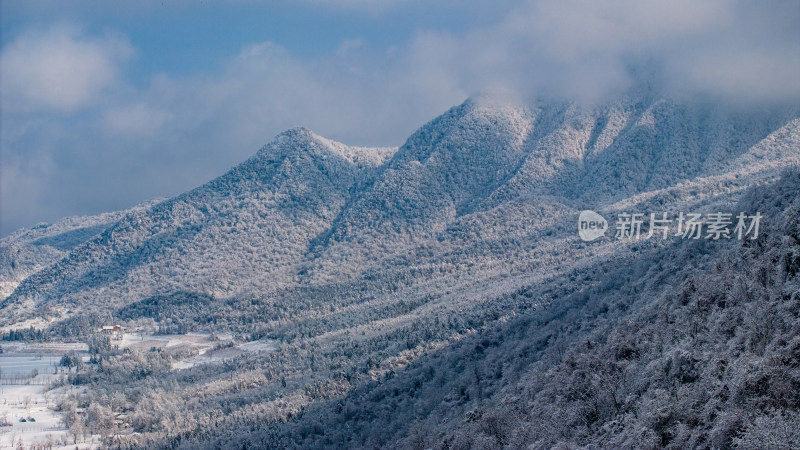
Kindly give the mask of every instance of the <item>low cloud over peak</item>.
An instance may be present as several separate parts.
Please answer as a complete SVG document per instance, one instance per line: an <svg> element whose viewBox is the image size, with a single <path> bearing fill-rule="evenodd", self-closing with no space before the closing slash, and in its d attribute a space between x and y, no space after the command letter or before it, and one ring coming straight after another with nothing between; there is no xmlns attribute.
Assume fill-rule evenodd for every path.
<svg viewBox="0 0 800 450"><path fill-rule="evenodd" d="M131 56L132 48L128 42L119 36L90 37L83 34L78 27L67 25L56 25L44 31L29 30L4 47L0 61L2 73L3 107L4 112L47 110L51 111L70 112L88 105L99 97L119 76L119 64Z"/></svg>
<svg viewBox="0 0 800 450"><path fill-rule="evenodd" d="M362 2L349 2L342 8L324 1L325 7L309 9L308 3L295 13L303 17L299 27L337 36L332 42L308 42L313 33L256 26L262 33L226 43L236 50L211 58L207 49L216 48L223 35L208 32L202 17L193 22L191 7L147 4L139 14L169 23L170 17L182 25L174 30L157 29L157 38L96 23L83 28L56 23L42 29L43 20L20 20L4 38L0 65L2 72L2 235L37 221L128 206L151 197L173 195L207 180L249 156L279 131L303 125L320 134L351 145L398 145L418 126L471 95L498 90L522 96L594 101L612 97L643 81L666 94L741 104L798 103L800 97L800 9L794 1L763 3L716 0L706 2L613 0L601 4L586 0L544 0L524 2L467 2L468 15L458 16L457 11L431 20L426 2L408 0L356 14L349 29L331 25ZM145 62L169 60L170 51L192 61L213 61L213 69L151 67ZM375 22L408 24L408 32L387 38ZM75 23L106 20L111 13L105 8L101 20L92 16L94 9L86 7L73 14ZM230 9L264 15L255 4L235 2ZM244 16L224 16L230 30L244 28ZM275 10L291 14L291 5L278 2ZM207 4L197 14L220 14ZM299 47L317 45L318 51L295 51ZM452 17L471 18L472 22L456 23ZM147 58L154 52L165 52L158 58Z"/></svg>

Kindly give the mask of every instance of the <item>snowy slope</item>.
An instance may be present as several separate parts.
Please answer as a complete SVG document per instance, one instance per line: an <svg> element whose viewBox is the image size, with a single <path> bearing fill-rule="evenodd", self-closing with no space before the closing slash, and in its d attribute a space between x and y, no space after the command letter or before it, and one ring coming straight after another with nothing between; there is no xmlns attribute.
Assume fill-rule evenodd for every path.
<svg viewBox="0 0 800 450"><path fill-rule="evenodd" d="M776 183L781 174L800 163L800 114L797 108L739 110L703 103L682 103L638 91L601 105L510 101L486 95L465 101L419 129L398 149L351 148L300 129L286 131L246 161L211 182L172 199L131 211L102 226L73 226L80 238L59 239L43 268L32 269L0 307L0 326L48 320L51 334L69 337L82 334L97 317L110 316L134 326L141 317L157 321L163 330L229 332L249 340L279 342L274 351L177 373L156 371L147 361L164 355L123 355L97 372L86 401L112 408L109 398L124 396L136 434L127 437L130 448L205 448L273 445L277 447L520 447L537 441L540 447L589 445L611 440L620 447L646 443L689 448L710 441L728 448L735 439L756 439L760 420L795 423L798 415L781 418L752 404L772 407L792 397L794 355L797 276L796 170ZM576 235L578 211L591 208L610 218L621 212L709 212L744 209L766 213L765 232L758 241L600 240L585 244ZM764 366L777 395L765 394L746 367ZM28 229L14 237L26 249L45 236ZM706 373L704 384L695 384L694 367ZM685 397L696 403L675 407L671 399ZM6 261L1 269L14 275L16 268ZM728 397L711 401L705 392ZM752 412L747 422L734 420Z"/></svg>
<svg viewBox="0 0 800 450"><path fill-rule="evenodd" d="M602 250L568 244L574 240L574 215L582 208L613 211L625 208L670 208L731 202L748 186L774 178L782 168L797 164L800 122L796 109L740 111L702 104L682 104L638 92L607 104L589 106L552 102L514 102L489 96L470 99L422 127L398 150L354 148L330 141L303 129L290 130L226 174L190 192L131 214L89 241L72 249L54 264L27 277L1 306L10 312L8 321L19 320L39 305L58 306L55 315L65 314L70 305L97 305L109 311L156 295L190 292L228 300L271 295L304 286L323 286L385 276L409 279L434 267L448 267L446 276L417 279L416 297L462 289L484 282L512 290L518 282L506 277L541 270L566 270L580 259L617 250L607 242Z"/></svg>
<svg viewBox="0 0 800 450"><path fill-rule="evenodd" d="M140 210L150 208L161 200L157 200L141 204L127 210L90 216L65 218L53 224L41 223L29 229L21 229L0 240L0 299L4 299L13 292L19 282L36 272L51 265L63 257L69 252L98 234L128 214Z"/></svg>
<svg viewBox="0 0 800 450"><path fill-rule="evenodd" d="M74 304L92 303L96 297L124 302L136 300L165 291L184 290L224 297L248 288L255 282L260 288L274 280L285 283L292 281L295 273L294 266L305 252L311 240L326 229L347 202L353 187L369 178L376 167L392 153L393 149L370 149L350 147L319 137L304 128L285 132L251 158L222 176L199 188L146 209L136 210L97 236L72 250L65 258L25 280L5 305L38 304L58 298Z"/></svg>

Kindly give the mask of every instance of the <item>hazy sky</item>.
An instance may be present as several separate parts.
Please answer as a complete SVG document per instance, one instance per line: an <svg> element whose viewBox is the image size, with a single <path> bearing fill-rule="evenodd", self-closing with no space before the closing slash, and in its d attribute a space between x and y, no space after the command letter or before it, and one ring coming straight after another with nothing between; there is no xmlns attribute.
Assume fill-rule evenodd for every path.
<svg viewBox="0 0 800 450"><path fill-rule="evenodd" d="M800 2L705 1L577 0L509 1L322 0L290 1L138 1L134 2L2 0L0 153L0 235L43 221L124 208L148 199L175 195L223 173L287 128L303 125L326 137L357 145L399 145L416 128L468 96L488 90L502 89L526 95L556 95L591 101L619 92L631 83L629 67L649 66L665 90L746 104L800 101Z"/></svg>

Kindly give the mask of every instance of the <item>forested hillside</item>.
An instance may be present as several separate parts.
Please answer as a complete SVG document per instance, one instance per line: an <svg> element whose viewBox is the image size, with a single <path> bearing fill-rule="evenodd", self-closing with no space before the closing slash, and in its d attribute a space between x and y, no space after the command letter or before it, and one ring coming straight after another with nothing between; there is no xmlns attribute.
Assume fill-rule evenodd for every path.
<svg viewBox="0 0 800 450"><path fill-rule="evenodd" d="M48 248L50 257L31 271L14 271L7 256L1 268L5 285L18 287L1 305L5 325L35 316L57 320L67 318L75 306L94 305L105 314L150 297L186 292L231 302L280 299L287 290L319 289L391 275L420 282L419 271L444 270L481 278L528 273L562 252L576 253L576 259L612 250L584 252L578 247L561 245L574 237L570 216L583 208L614 211L635 205L674 208L716 201L731 201L745 188L776 176L782 168L799 162L800 120L796 107L748 112L700 103L681 104L636 90L623 99L596 106L550 102L514 103L487 96L468 100L421 128L398 150L347 147L300 129L286 132L245 162L208 184L179 196L96 225L87 235L58 251ZM3 254L40 252L35 242L13 251L9 242L3 246ZM432 275L432 282L442 283L445 278Z"/></svg>
<svg viewBox="0 0 800 450"><path fill-rule="evenodd" d="M305 409L298 420L252 432L241 428L234 433L222 432L215 444L239 446L267 442L275 446L371 448L377 446L404 448L546 448L596 445L623 448L800 448L800 207L800 172L794 170L775 184L751 192L734 210L758 210L771 219L759 238L752 241L682 241L635 256L606 262L590 276L576 279L575 293L552 298L547 307L484 327L459 342L421 357L403 369L363 385L341 397Z"/></svg>
<svg viewBox="0 0 800 450"><path fill-rule="evenodd" d="M512 102L489 96L470 99L420 128L399 148L357 148L330 141L302 128L286 131L248 160L211 182L179 196L73 227L22 273L13 258L0 259L2 282L20 283L0 304L0 325L10 329L33 325L51 338L93 341L93 361L68 381L87 387L61 405L63 411L91 410L128 417L123 430L85 422L111 446L159 448L278 447L505 448L604 445L619 447L745 447L759 441L796 445L800 386L798 310L800 116L797 106L746 111L696 100L682 103L636 89L616 100L594 105L540 101ZM270 348L204 364L175 366L190 356L180 351L117 351L107 344L98 351L91 335L98 325L114 322L134 329L155 328L161 333L231 334L230 342ZM725 212L763 215L762 229L754 239L663 238L616 239L613 219L632 212L644 215ZM588 243L578 238L578 213L589 208L608 218L611 228L604 238ZM2 254L31 252L44 237L29 229L3 241Z"/></svg>
<svg viewBox="0 0 800 450"><path fill-rule="evenodd" d="M636 251L621 254L543 283L534 281L516 292L491 298L485 315L440 313L390 332L387 325L352 326L322 335L283 332L284 343L277 352L176 372L165 369L159 353L140 360L115 356L91 377L89 392L75 401L111 410L127 403L134 429L142 433L116 443L125 447L178 448L375 448L567 448L592 445L645 448L793 448L800 445L800 278L800 172L793 170L777 182L750 191L731 211L754 210L769 218L756 240L673 240L669 244L641 243Z"/></svg>
<svg viewBox="0 0 800 450"><path fill-rule="evenodd" d="M6 298L14 291L20 282L29 276L53 264L66 255L72 250L92 238L130 213L152 207L160 201L157 200L138 205L128 210L91 216L65 218L53 224L41 223L30 229L22 229L0 240L0 298Z"/></svg>

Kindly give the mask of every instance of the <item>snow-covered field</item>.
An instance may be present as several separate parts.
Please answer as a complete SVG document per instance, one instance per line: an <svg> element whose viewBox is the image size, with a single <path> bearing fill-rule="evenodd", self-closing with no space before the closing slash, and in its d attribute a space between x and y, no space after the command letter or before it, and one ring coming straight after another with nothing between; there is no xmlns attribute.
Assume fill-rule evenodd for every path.
<svg viewBox="0 0 800 450"><path fill-rule="evenodd" d="M74 387L68 385L46 392L48 385L62 375L57 367L63 354L72 351L86 354L87 346L83 343L52 343L9 343L3 345L4 354L0 354L0 449L17 448L20 442L27 448L34 444L52 445L54 449L95 448L99 445L98 436L88 442L81 442L76 445L68 429L63 426L59 415L55 410L58 399ZM266 340L235 344L230 335L220 335L213 338L209 334L161 335L126 333L122 340L112 342L122 348L146 351L153 347L166 349L183 348L195 352L195 356L175 363L172 368L176 370L189 368L199 364L215 363L245 353L277 350L277 343Z"/></svg>
<svg viewBox="0 0 800 450"><path fill-rule="evenodd" d="M160 335L133 333L126 333L121 341L112 341L121 348L126 348L142 350L147 350L153 347L160 348L172 348L183 345L194 348L198 350L210 348L215 344L210 341L208 334L190 333L183 335Z"/></svg>
<svg viewBox="0 0 800 450"><path fill-rule="evenodd" d="M151 348L173 349L179 347L196 352L196 355L173 364L173 369L185 369L197 365L218 362L246 353L267 351L273 351L277 349L277 343L269 340L252 341L233 345L231 335L220 335L213 339L209 334L189 333L182 335L159 335L127 333L121 341L114 341L122 348L127 348L139 350L147 350ZM220 345L223 343L231 343L231 345ZM217 348L219 344L221 348Z"/></svg>
<svg viewBox="0 0 800 450"><path fill-rule="evenodd" d="M20 442L27 448L34 444L52 444L52 448L75 448L71 435L61 422L59 415L54 410L58 396L62 394L64 389L46 392L47 383L53 380L54 364L58 363L60 356L52 355L42 356L18 353L11 355L0 355L0 369L4 380L0 385L0 424L5 425L0 427L0 449L17 448ZM81 443L78 448L95 448L93 444ZM35 369L40 373L31 379L30 374Z"/></svg>
<svg viewBox="0 0 800 450"><path fill-rule="evenodd" d="M3 343L3 354L0 354L0 424L6 424L0 427L0 449L17 448L20 442L27 448L34 444L52 445L52 448L96 448L98 443L80 443L76 445L68 429L63 426L59 415L55 410L57 399L72 388L70 385L46 392L47 386L61 376L57 367L62 356L69 351L86 352L87 348L86 343L24 343Z"/></svg>
<svg viewBox="0 0 800 450"><path fill-rule="evenodd" d="M27 448L36 443L52 443L53 448L75 448L71 435L61 422L59 415L54 411L56 394L52 392L45 394L45 386L32 385L0 385L0 396L2 400L0 404L0 423L4 418L9 425L0 427L0 449L17 448L20 441ZM92 444L82 443L78 448L95 448Z"/></svg>
<svg viewBox="0 0 800 450"><path fill-rule="evenodd" d="M2 346L4 350L4 354L0 356L10 356L14 354L28 354L49 356L54 355L60 356L69 351L84 352L88 350L87 344L80 342L71 343L55 342L34 342L30 343L18 342L7 343L3 342Z"/></svg>
<svg viewBox="0 0 800 450"><path fill-rule="evenodd" d="M52 355L14 355L4 356L0 355L0 377L19 376L28 376L35 370L42 374L52 374L54 367L59 363L59 358Z"/></svg>

